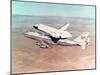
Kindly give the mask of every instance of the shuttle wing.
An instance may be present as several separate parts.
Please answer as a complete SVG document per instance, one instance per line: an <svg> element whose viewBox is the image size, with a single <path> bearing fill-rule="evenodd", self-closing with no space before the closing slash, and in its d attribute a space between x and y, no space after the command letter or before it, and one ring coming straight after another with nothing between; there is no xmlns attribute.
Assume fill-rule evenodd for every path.
<svg viewBox="0 0 100 75"><path fill-rule="evenodd" d="M68 28L69 24L66 24L58 30L63 31L64 31Z"/></svg>

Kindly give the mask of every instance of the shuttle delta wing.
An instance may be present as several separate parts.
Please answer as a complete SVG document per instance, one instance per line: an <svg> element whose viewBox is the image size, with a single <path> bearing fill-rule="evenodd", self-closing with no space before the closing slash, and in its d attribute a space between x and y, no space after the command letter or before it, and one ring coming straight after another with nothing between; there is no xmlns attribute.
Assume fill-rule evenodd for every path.
<svg viewBox="0 0 100 75"><path fill-rule="evenodd" d="M68 28L69 24L66 24L58 30L63 31L64 31Z"/></svg>

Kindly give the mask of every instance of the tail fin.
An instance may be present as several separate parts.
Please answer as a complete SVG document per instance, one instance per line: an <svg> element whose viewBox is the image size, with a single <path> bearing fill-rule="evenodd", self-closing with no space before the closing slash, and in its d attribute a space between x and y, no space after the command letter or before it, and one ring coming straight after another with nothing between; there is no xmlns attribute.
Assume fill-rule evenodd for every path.
<svg viewBox="0 0 100 75"><path fill-rule="evenodd" d="M67 29L69 25L70 24L66 24L58 30L63 31Z"/></svg>
<svg viewBox="0 0 100 75"><path fill-rule="evenodd" d="M81 49L85 49L86 45L90 42L90 38L87 36L89 36L89 32L86 32L80 35L80 36L73 40L76 42L78 43L76 44L78 44L83 48Z"/></svg>

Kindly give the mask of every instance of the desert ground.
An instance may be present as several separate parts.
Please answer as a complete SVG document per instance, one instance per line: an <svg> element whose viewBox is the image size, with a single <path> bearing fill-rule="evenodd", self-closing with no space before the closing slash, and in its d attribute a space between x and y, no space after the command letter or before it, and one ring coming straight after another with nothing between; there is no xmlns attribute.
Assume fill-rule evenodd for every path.
<svg viewBox="0 0 100 75"><path fill-rule="evenodd" d="M64 46L56 45L52 45L52 47L45 49L38 47L40 46L35 45L35 43L36 41L25 37L24 35L20 35L12 39L12 72L13 74L20 73L43 72L52 71L56 71L71 70L88 69L94 69L95 67L95 43L93 43L87 46L86 49L82 50L80 46Z"/></svg>

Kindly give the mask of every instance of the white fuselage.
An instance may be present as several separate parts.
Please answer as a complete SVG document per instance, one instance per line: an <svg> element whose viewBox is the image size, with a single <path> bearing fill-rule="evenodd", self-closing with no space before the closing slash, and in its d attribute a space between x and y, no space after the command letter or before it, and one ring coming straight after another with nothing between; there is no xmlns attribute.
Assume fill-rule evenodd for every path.
<svg viewBox="0 0 100 75"><path fill-rule="evenodd" d="M32 39L39 41L39 42L44 41L44 42L49 44L53 44L66 45L77 45L77 42L76 42L69 40L65 39L61 39L56 43L55 43L49 38L47 37L49 36L45 36L40 34L36 32L28 32L28 34L27 32L25 36Z"/></svg>

